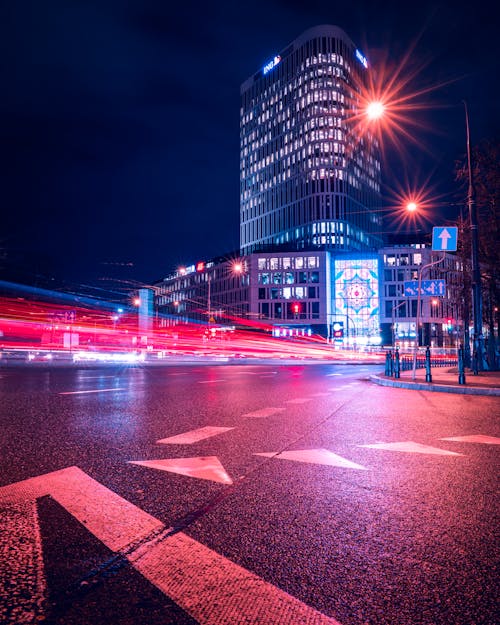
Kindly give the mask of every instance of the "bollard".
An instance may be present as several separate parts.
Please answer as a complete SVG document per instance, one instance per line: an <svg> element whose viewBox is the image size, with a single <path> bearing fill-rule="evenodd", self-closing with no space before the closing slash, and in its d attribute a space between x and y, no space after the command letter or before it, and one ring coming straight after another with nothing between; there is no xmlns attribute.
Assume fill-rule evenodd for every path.
<svg viewBox="0 0 500 625"><path fill-rule="evenodd" d="M471 366L474 375L478 375L478 358L476 349L474 348L472 357Z"/></svg>
<svg viewBox="0 0 500 625"><path fill-rule="evenodd" d="M458 384L462 385L466 383L465 373L464 368L464 350L462 345L461 344L458 350Z"/></svg>
<svg viewBox="0 0 500 625"><path fill-rule="evenodd" d="M399 351L397 348L395 353L394 372L394 377L398 379L400 378L400 358Z"/></svg>
<svg viewBox="0 0 500 625"><path fill-rule="evenodd" d="M430 350L429 346L427 346L425 354L425 364L426 374L425 378L426 382L430 383L432 382L431 365L430 354Z"/></svg>
<svg viewBox="0 0 500 625"><path fill-rule="evenodd" d="M391 352L388 351L386 354L385 367L385 374L386 376L390 376L391 374Z"/></svg>

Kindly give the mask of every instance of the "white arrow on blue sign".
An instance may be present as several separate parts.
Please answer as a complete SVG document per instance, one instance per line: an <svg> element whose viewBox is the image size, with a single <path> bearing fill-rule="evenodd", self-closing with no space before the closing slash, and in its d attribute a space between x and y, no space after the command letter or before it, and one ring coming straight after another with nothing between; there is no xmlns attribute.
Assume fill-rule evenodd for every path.
<svg viewBox="0 0 500 625"><path fill-rule="evenodd" d="M445 280L439 279L434 280L425 280L421 281L420 292L420 296L445 296L446 290ZM404 295L410 297L414 297L418 296L418 281L404 281Z"/></svg>
<svg viewBox="0 0 500 625"><path fill-rule="evenodd" d="M432 251L457 251L458 228L456 227L433 227L432 246Z"/></svg>

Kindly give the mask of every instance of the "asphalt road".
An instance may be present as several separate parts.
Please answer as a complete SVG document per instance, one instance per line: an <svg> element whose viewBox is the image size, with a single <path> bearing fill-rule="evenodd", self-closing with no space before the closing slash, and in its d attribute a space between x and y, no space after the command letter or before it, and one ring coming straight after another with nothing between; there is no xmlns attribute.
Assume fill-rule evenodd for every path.
<svg viewBox="0 0 500 625"><path fill-rule="evenodd" d="M500 398L432 393L376 386L367 380L381 366L347 365L265 366L193 366L156 368L16 369L0 370L0 622L101 625L220 624L475 625L496 623L498 564L498 476L500 445Z"/></svg>

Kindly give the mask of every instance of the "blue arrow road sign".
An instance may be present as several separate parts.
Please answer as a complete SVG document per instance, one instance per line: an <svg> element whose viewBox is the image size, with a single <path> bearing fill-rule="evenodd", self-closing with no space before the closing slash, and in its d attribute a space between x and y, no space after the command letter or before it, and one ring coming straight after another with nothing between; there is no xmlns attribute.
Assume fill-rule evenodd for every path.
<svg viewBox="0 0 500 625"><path fill-rule="evenodd" d="M445 296L446 292L446 287L445 280L438 279L436 280L425 280L421 281L420 296ZM418 281L404 281L404 295L410 297L418 297Z"/></svg>
<svg viewBox="0 0 500 625"><path fill-rule="evenodd" d="M457 251L458 228L456 227L433 227L432 246L432 251Z"/></svg>

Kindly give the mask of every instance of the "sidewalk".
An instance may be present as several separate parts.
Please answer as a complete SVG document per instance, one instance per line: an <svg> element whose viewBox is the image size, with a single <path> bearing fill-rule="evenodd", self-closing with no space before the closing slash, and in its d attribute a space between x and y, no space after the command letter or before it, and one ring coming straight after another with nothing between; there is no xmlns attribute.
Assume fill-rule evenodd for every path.
<svg viewBox="0 0 500 625"><path fill-rule="evenodd" d="M413 371L403 371L399 379L381 374L369 376L371 381L380 385L411 389L462 394L481 395L500 396L500 371L487 371L474 375L470 369L465 369L465 385L458 384L458 368L435 368L431 370L432 382L425 382L425 369L416 369L416 380L412 380Z"/></svg>

